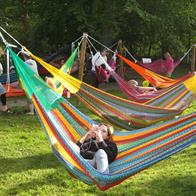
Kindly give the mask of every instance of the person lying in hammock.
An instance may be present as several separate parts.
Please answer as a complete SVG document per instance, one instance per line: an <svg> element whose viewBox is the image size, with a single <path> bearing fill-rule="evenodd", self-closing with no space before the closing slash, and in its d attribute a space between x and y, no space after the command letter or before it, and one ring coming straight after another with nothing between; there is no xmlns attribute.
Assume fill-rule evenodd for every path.
<svg viewBox="0 0 196 196"><path fill-rule="evenodd" d="M139 86L137 81L135 80L129 80L128 83L129 86L134 87L141 93L145 93L154 92L158 90L154 87L147 87Z"/></svg>
<svg viewBox="0 0 196 196"><path fill-rule="evenodd" d="M163 59L159 59L154 61L151 63L145 63L139 62L139 64L146 68L151 70L159 74L166 75L164 76L171 77L172 74L175 68L179 65L181 60L176 60L174 63L174 60L169 52L165 52L163 56Z"/></svg>
<svg viewBox="0 0 196 196"><path fill-rule="evenodd" d="M117 145L112 141L113 127L109 125L105 124L100 124L99 126L97 125L92 126L92 128L75 144L74 142L73 145L74 149L85 159L95 168L100 172L106 174L110 173L109 172L109 163L113 162L115 159L118 153Z"/></svg>
<svg viewBox="0 0 196 196"><path fill-rule="evenodd" d="M46 75L45 80L48 85L49 86L55 90L57 90L58 92L58 90L53 80L53 78L47 76ZM64 87L64 90L62 92L62 96L69 98L71 97L71 93ZM59 92L61 92L60 90Z"/></svg>
<svg viewBox="0 0 196 196"><path fill-rule="evenodd" d="M45 79L46 83L51 87L54 89L56 89L56 86L53 81L51 77L46 76Z"/></svg>

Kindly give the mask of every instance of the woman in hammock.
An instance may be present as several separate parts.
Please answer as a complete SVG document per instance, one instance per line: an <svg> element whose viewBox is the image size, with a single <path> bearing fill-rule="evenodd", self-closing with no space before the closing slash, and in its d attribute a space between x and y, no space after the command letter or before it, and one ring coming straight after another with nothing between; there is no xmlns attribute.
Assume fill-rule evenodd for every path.
<svg viewBox="0 0 196 196"><path fill-rule="evenodd" d="M100 126L96 125L92 126L91 130L88 131L77 143L77 144L73 143L73 146L80 155L85 159L95 168L100 172L103 173L108 174L109 172L109 163L110 163L115 160L116 156L117 156L118 150L116 144L112 141L113 127L109 125L105 124L101 124Z"/></svg>
<svg viewBox="0 0 196 196"><path fill-rule="evenodd" d="M155 62L149 63L145 63L139 62L139 64L146 68L155 72L159 74L166 75L164 76L171 77L172 74L177 65L179 65L180 61L181 60L178 60L174 62L174 60L170 54L171 53L167 52L163 54L165 55L164 56L163 59L159 59L154 61Z"/></svg>

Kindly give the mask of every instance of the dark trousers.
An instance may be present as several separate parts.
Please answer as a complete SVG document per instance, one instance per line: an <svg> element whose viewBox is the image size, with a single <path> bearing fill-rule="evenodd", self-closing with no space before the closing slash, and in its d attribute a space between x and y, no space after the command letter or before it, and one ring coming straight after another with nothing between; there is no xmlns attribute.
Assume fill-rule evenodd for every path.
<svg viewBox="0 0 196 196"><path fill-rule="evenodd" d="M91 73L93 80L93 84L92 85L97 88L99 87L99 80L98 79L95 71L91 71Z"/></svg>
<svg viewBox="0 0 196 196"><path fill-rule="evenodd" d="M6 94L5 93L0 96L1 102L3 106L6 105Z"/></svg>

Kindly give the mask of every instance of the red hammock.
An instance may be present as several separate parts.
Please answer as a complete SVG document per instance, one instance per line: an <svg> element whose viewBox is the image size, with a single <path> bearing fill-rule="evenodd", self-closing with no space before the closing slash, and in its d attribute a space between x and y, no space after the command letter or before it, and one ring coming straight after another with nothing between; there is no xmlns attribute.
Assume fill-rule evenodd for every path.
<svg viewBox="0 0 196 196"><path fill-rule="evenodd" d="M17 88L10 85L8 88L8 85L3 85L3 87L7 90L6 95L6 97L16 97L25 96L25 92L20 88Z"/></svg>

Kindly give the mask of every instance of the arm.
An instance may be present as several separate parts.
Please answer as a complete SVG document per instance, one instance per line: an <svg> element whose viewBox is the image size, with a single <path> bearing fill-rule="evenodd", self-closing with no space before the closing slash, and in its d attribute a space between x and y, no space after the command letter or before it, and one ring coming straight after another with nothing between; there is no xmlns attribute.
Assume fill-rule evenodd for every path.
<svg viewBox="0 0 196 196"><path fill-rule="evenodd" d="M101 141L103 142L99 142L98 145L99 149L103 149L106 153L107 154L109 163L110 163L116 158L118 151L116 144L114 142L110 141L106 143L105 141Z"/></svg>
<svg viewBox="0 0 196 196"><path fill-rule="evenodd" d="M116 144L114 142L110 141L104 141L100 130L99 129L96 133L96 139L99 149L103 149L106 153L107 154L109 163L113 161L116 158L118 150Z"/></svg>
<svg viewBox="0 0 196 196"><path fill-rule="evenodd" d="M156 91L158 90L154 87L146 87L138 86L138 89L144 91L145 92L152 91Z"/></svg>
<svg viewBox="0 0 196 196"><path fill-rule="evenodd" d="M92 125L89 131L82 137L81 138L77 143L78 146L80 146L87 140L91 138L94 138L96 136L95 133L97 129L97 125Z"/></svg>

